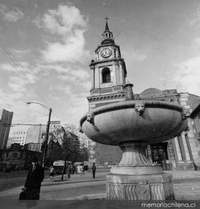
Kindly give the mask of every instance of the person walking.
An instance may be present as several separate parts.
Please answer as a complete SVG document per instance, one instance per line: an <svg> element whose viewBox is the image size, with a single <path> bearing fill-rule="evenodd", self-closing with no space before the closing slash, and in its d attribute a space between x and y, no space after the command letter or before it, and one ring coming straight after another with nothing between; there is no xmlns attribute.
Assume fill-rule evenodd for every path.
<svg viewBox="0 0 200 209"><path fill-rule="evenodd" d="M70 177L72 171L70 170L72 170L71 167L70 163L68 163L67 168L67 174L69 179Z"/></svg>
<svg viewBox="0 0 200 209"><path fill-rule="evenodd" d="M95 162L94 164L93 162L92 169L93 178L95 178L96 168Z"/></svg>
<svg viewBox="0 0 200 209"><path fill-rule="evenodd" d="M50 170L50 179L52 182L54 175L54 167L52 165L49 170Z"/></svg>
<svg viewBox="0 0 200 209"><path fill-rule="evenodd" d="M40 198L40 194L41 182L43 181L44 177L44 169L38 162L37 157L34 157L31 161L31 165L28 171L28 172L25 183L24 188L25 192L25 196L23 198L27 200L39 200ZM18 198L21 199L21 198L22 197Z"/></svg>
<svg viewBox="0 0 200 209"><path fill-rule="evenodd" d="M63 172L63 180L66 180L66 176L67 168L66 162L64 163Z"/></svg>

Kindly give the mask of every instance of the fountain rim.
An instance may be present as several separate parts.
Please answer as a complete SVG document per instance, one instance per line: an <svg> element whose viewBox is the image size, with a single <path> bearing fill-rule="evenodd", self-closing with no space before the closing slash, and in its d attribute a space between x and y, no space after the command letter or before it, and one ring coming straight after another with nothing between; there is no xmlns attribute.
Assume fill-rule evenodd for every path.
<svg viewBox="0 0 200 209"><path fill-rule="evenodd" d="M183 112L183 108L181 105L168 102L163 101L141 100L134 100L130 101L126 101L118 102L111 104L103 105L99 107L95 108L91 110L94 115L96 115L104 113L109 111L113 111L117 110L124 109L134 108L136 103L137 104L141 103L145 104L145 109L146 107L155 108L160 108L174 110L178 111L182 113ZM80 120L80 126L82 126L82 125L87 118L87 116L88 112L85 114L84 114Z"/></svg>

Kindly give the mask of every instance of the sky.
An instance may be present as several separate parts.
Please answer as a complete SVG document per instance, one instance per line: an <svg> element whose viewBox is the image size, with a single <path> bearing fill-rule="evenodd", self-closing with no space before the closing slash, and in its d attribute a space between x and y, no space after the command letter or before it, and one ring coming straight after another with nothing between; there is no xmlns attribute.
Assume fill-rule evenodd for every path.
<svg viewBox="0 0 200 209"><path fill-rule="evenodd" d="M176 89L180 92L187 92L200 96L200 1L196 0L98 0L73 0L69 1L61 0L0 0L0 108L5 109L14 113L12 123L17 124L46 124L48 117L48 108L52 108L52 121L59 121L63 124L73 124L78 127L80 119L88 110L87 96L90 96L91 81L89 64L94 57L94 51L101 42L101 36L105 28L105 18L108 17L109 30L113 32L115 43L120 46L122 57L125 61L127 70L127 80L134 85L133 92L140 93L149 88L156 88L161 90L170 89ZM28 105L27 101L36 102Z"/></svg>

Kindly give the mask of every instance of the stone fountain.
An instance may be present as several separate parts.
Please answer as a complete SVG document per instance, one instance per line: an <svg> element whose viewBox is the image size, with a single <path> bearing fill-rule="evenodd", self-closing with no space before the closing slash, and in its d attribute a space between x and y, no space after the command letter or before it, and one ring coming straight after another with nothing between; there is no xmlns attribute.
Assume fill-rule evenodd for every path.
<svg viewBox="0 0 200 209"><path fill-rule="evenodd" d="M134 96L132 90L133 85L128 83L124 85L126 96L125 101L106 105L93 109L83 116L80 121L81 130L93 141L107 145L115 145L120 147L123 151L122 158L118 165L111 168L110 172L106 177L107 200L171 200L175 199L173 184L172 175L163 172L161 166L151 162L146 155L147 145L169 140L179 135L187 128L188 122L182 106L172 103L160 101L142 100L134 100Z"/></svg>

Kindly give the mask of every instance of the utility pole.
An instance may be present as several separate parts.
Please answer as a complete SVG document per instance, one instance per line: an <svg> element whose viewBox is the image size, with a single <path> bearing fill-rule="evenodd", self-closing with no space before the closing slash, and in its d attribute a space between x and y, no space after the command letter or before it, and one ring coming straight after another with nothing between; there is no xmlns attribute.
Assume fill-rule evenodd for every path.
<svg viewBox="0 0 200 209"><path fill-rule="evenodd" d="M50 108L49 111L49 116L47 124L46 133L46 135L44 143L44 147L42 153L43 151L42 156L42 166L45 167L45 163L47 152L48 143L49 135L50 122L51 118L52 108Z"/></svg>

